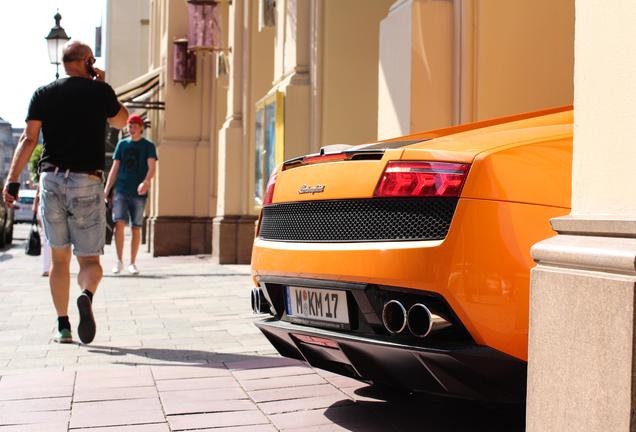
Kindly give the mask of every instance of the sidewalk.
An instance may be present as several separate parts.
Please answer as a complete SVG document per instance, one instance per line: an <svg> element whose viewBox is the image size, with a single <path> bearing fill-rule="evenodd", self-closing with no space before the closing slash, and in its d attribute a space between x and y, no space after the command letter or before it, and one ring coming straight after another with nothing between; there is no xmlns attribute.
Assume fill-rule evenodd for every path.
<svg viewBox="0 0 636 432"><path fill-rule="evenodd" d="M264 431L426 431L523 430L523 414L517 406L503 411L473 403L391 394L350 379L307 367L304 363L281 358L251 322L256 319L249 307L250 279L248 266L215 266L207 256L153 258L143 252L138 262L141 275L110 275L115 253L109 246L103 261L105 276L93 302L98 327L95 341L89 345L62 345L51 343L55 321L46 278L40 277L41 259L24 255L23 246L28 227L17 226L14 247L0 253L0 431L160 432L190 430L223 432ZM73 282L69 313L74 332L78 322L75 300L80 291Z"/></svg>

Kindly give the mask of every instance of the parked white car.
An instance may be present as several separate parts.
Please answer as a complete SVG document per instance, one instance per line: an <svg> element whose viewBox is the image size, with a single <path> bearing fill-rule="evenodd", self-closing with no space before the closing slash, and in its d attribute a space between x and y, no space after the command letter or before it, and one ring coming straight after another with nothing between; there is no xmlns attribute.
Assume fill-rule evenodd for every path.
<svg viewBox="0 0 636 432"><path fill-rule="evenodd" d="M14 204L15 213L14 214L14 222L32 222L34 215L32 210L32 206L36 195L36 190L30 189L20 189L17 203Z"/></svg>

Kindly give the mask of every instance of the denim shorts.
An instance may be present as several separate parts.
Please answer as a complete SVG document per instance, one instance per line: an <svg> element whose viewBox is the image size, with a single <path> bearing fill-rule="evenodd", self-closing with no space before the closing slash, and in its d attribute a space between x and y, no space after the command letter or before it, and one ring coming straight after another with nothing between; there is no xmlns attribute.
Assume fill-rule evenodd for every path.
<svg viewBox="0 0 636 432"><path fill-rule="evenodd" d="M146 197L133 196L114 191L113 202L113 221L123 221L130 224L133 227L139 228L143 226L143 214L145 206Z"/></svg>
<svg viewBox="0 0 636 432"><path fill-rule="evenodd" d="M93 175L80 173L67 173L61 171L42 173L40 179L41 198L40 203L40 210L47 240L52 248L62 248L73 244L73 253L77 256L95 256L103 254L105 238L106 221L102 178Z"/></svg>

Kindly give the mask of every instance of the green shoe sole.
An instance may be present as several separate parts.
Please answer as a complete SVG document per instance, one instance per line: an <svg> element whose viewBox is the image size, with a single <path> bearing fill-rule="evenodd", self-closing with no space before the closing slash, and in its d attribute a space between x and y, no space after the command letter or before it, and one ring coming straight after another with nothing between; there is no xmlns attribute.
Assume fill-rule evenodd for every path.
<svg viewBox="0 0 636 432"><path fill-rule="evenodd" d="M55 336L53 339L54 342L63 344L64 343L68 344L69 343L73 343L72 332L68 329L57 330Z"/></svg>

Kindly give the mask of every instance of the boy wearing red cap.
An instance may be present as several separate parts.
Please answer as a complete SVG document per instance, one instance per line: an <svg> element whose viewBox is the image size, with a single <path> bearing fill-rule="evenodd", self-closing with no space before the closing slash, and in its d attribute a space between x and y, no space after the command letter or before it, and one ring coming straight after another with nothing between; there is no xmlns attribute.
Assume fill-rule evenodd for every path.
<svg viewBox="0 0 636 432"><path fill-rule="evenodd" d="M139 273L136 263L136 258L141 240L141 230L143 223L143 215L149 184L156 171L157 154L154 144L143 137L144 123L139 115L133 114L128 117L128 126L130 137L118 142L113 157L114 161L105 188L105 196L108 196L114 185L113 204L113 219L116 223L115 230L115 241L117 257L117 262L111 271L115 274L121 273L123 266L124 228L130 222L132 233L130 263L127 268L129 273L134 275Z"/></svg>

